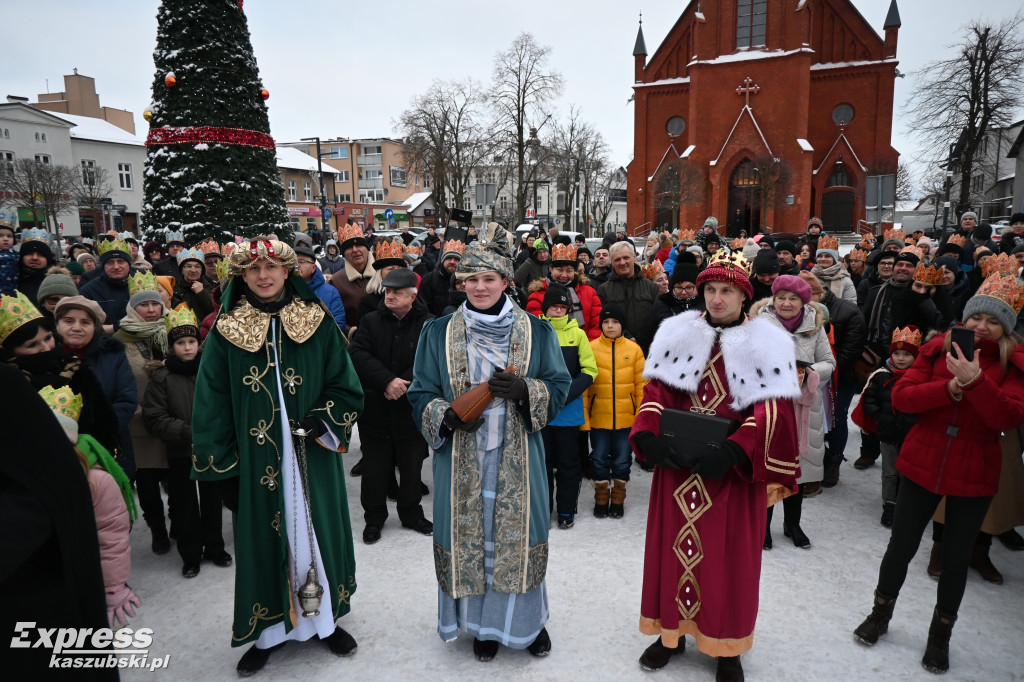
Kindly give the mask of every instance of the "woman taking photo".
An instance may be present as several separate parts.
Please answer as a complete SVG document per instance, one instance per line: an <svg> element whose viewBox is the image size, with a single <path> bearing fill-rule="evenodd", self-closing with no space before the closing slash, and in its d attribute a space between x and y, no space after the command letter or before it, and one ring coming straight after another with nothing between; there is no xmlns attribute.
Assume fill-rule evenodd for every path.
<svg viewBox="0 0 1024 682"><path fill-rule="evenodd" d="M791 538L795 546L804 549L810 549L810 541L800 527L802 504L805 493L814 494L818 491L824 474L823 461L824 456L825 418L822 396L828 392L828 383L837 365L824 326L828 319L827 309L821 304L812 301L812 287L801 277L781 274L772 284L773 297L754 304L749 316L763 316L789 333L795 344L797 364L804 369L801 384L802 395L794 401L799 432L800 462L799 492L783 499L785 537ZM770 530L773 507L769 507L764 542L764 549L771 549L773 544Z"/></svg>
<svg viewBox="0 0 1024 682"><path fill-rule="evenodd" d="M1017 428L1024 420L1024 350L1013 334L1017 316L1024 303L1024 289L1014 277L997 274L988 277L965 307L963 327L974 332L975 353L964 355L949 331L922 346L919 357L892 391L893 409L917 415L917 421L905 440L896 465L902 476L890 540L881 564L872 612L854 632L856 639L871 646L887 631L896 600L925 529L943 496L946 500L941 569L936 602L922 664L930 672L943 673L949 668L949 640L964 593L972 547L993 496L997 491L1001 466L1000 432Z"/></svg>

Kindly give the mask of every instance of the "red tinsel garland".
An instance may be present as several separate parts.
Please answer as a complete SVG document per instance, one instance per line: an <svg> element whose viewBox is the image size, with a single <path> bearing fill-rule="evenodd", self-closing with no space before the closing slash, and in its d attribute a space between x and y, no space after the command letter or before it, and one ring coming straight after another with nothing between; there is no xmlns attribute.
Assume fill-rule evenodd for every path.
<svg viewBox="0 0 1024 682"><path fill-rule="evenodd" d="M275 144L273 138L267 134L251 130L217 127L199 126L179 127L168 127L150 129L146 142L147 146L163 144L187 144L214 143L255 147L275 150Z"/></svg>

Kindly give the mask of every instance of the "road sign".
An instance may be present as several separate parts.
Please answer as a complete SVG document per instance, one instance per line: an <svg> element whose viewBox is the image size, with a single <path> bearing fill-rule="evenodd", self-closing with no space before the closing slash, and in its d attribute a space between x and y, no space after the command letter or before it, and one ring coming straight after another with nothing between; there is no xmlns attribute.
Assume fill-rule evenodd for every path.
<svg viewBox="0 0 1024 682"><path fill-rule="evenodd" d="M556 225L559 225L561 221L559 220L561 219L556 219Z"/></svg>
<svg viewBox="0 0 1024 682"><path fill-rule="evenodd" d="M531 208L527 208L525 214L526 212L525 217L529 219L530 218L534 218L535 216L535 209Z"/></svg>
<svg viewBox="0 0 1024 682"><path fill-rule="evenodd" d="M329 221L330 220L332 216L332 212L330 208L326 206L323 210L323 217L324 219Z"/></svg>
<svg viewBox="0 0 1024 682"><path fill-rule="evenodd" d="M389 221L389 222L393 222L393 218L394 214L393 210L389 208L390 209L386 209L384 213L385 219Z"/></svg>

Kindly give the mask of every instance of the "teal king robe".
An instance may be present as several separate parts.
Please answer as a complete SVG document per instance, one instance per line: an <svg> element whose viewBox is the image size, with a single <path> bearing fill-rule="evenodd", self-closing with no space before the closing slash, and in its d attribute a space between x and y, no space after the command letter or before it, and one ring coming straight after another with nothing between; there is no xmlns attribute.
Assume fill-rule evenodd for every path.
<svg viewBox="0 0 1024 682"><path fill-rule="evenodd" d="M515 306L508 361L528 385L528 400L521 406L508 405L495 504L493 591L518 595L536 589L544 579L547 564L550 511L545 456L540 430L561 411L571 381L554 331L550 325ZM442 591L456 599L485 593L483 506L476 434L457 431L434 451L434 554L436 577ZM427 444L435 444L444 413L455 398L470 389L465 320L462 307L450 315L426 323L416 353L413 382L407 393Z"/></svg>
<svg viewBox="0 0 1024 682"><path fill-rule="evenodd" d="M314 531L327 575L318 576L325 591L321 611L330 608L335 620L348 613L356 586L354 553L342 458L364 399L361 386L335 320L299 276L293 274L288 281L295 292L293 301L274 314L261 312L249 304L237 279L226 288L219 317L206 340L198 376L193 415L193 479L212 481L239 476L239 511L234 516L236 568L232 647L255 641L264 629L284 621L286 633L295 626L292 598L298 587L290 580L284 487L281 480L281 444L292 435L281 419L276 375L281 378L286 414L297 422L310 413L321 418L341 444L334 453L318 441L307 448L309 491ZM274 366L269 326L274 325L280 367ZM309 566L298 566L298 581L304 581Z"/></svg>

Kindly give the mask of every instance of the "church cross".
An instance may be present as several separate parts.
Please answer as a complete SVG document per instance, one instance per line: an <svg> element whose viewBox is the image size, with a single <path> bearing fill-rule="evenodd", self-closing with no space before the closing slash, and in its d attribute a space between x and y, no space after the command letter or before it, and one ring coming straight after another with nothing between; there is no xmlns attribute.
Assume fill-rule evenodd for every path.
<svg viewBox="0 0 1024 682"><path fill-rule="evenodd" d="M754 82L750 77L746 77L743 82L743 86L737 87L736 92L741 95L745 95L746 101L745 106L749 109L749 98L751 93L757 94L761 88L757 85L750 85Z"/></svg>

